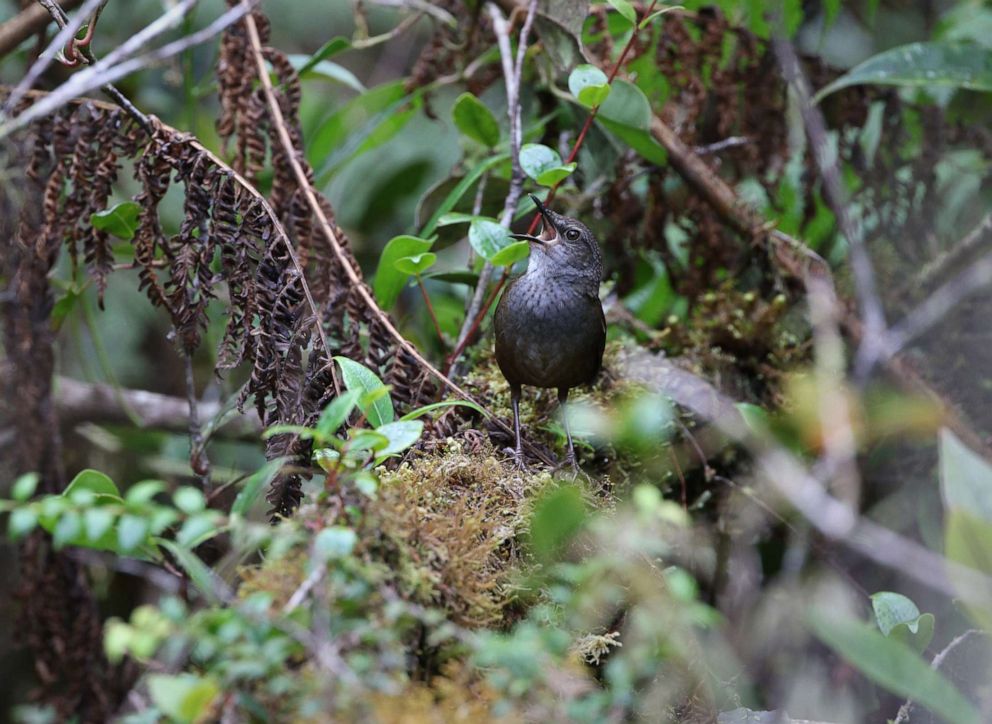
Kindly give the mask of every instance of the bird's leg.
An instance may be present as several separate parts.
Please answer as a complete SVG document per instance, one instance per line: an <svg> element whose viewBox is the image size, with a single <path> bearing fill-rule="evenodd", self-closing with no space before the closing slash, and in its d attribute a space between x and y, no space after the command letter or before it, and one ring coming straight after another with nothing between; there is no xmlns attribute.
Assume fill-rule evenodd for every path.
<svg viewBox="0 0 992 724"><path fill-rule="evenodd" d="M566 406L569 389L564 387L558 389L558 400L567 439L568 452L566 457L565 464L570 465L574 471L578 472L579 468L576 460L572 437L570 431Z"/></svg>
<svg viewBox="0 0 992 724"><path fill-rule="evenodd" d="M515 442L514 455L514 460L517 467L522 470L527 469L523 456L520 422L519 407L521 395L521 385L511 385L511 399L514 421Z"/></svg>

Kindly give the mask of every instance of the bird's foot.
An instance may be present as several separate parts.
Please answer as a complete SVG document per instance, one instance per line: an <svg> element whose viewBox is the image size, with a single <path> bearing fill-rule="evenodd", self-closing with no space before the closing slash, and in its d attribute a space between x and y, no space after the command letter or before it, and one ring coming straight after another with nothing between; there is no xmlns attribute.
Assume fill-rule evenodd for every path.
<svg viewBox="0 0 992 724"><path fill-rule="evenodd" d="M528 467L524 459L523 452L521 449L515 449L507 447L505 451L510 455L514 465L517 469L523 472L528 472Z"/></svg>
<svg viewBox="0 0 992 724"><path fill-rule="evenodd" d="M573 481L580 477L587 482L591 480L590 476L581 469L573 452L569 450L564 459L560 461L554 468L554 472L561 472L568 468L571 472Z"/></svg>

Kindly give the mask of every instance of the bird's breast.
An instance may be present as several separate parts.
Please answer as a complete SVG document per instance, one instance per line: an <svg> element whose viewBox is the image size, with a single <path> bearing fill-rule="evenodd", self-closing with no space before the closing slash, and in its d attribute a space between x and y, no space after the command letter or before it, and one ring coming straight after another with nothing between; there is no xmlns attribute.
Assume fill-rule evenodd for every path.
<svg viewBox="0 0 992 724"><path fill-rule="evenodd" d="M495 315L496 355L500 368L511 383L547 387L570 387L591 382L600 367L605 341L605 327L602 306L590 284L571 284L556 280L525 275L515 281L504 293Z"/></svg>

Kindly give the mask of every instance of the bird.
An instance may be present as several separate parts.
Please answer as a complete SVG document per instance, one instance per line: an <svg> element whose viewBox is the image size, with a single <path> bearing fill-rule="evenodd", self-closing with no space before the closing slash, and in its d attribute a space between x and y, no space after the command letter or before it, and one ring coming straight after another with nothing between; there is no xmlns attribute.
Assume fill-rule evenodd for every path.
<svg viewBox="0 0 992 724"><path fill-rule="evenodd" d="M529 241L531 253L526 271L511 281L501 297L494 314L495 354L498 366L510 386L515 438L514 459L518 467L525 468L522 450L519 407L523 385L557 389L560 408L563 414L568 450L565 462L578 472L572 437L564 410L570 388L593 382L601 367L606 337L605 314L598 294L603 272L602 253L595 237L582 222L548 209L536 195L529 194L541 216L542 226L539 235L511 234L512 239Z"/></svg>

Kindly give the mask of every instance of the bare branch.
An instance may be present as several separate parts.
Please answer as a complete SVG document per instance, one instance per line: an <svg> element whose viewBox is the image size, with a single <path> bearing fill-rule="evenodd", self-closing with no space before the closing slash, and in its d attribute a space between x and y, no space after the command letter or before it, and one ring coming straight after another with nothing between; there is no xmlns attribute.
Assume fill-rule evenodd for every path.
<svg viewBox="0 0 992 724"><path fill-rule="evenodd" d="M84 382L67 377L56 377L56 388L58 393L54 398L60 421L72 425L85 421L103 423L131 425L133 421L128 409L138 417L143 427L182 431L187 431L190 419L188 401L180 398L141 390L121 389L109 384ZM256 438L263 428L256 412L252 409L225 422L222 426L229 434ZM223 406L217 402L198 401L198 410L202 419L211 420L223 414ZM121 404L122 398L127 407Z"/></svg>
<svg viewBox="0 0 992 724"><path fill-rule="evenodd" d="M971 295L992 283L992 254L989 254L942 285L887 332L881 346L879 353L881 359L886 360L901 351L906 345L932 328L945 317L948 312Z"/></svg>
<svg viewBox="0 0 992 724"><path fill-rule="evenodd" d="M54 91L16 117L0 125L0 139L59 108L68 101L144 68L157 64L212 38L250 12L260 0L244 0L226 12L205 28L136 58L122 60L148 44L152 39L176 26L199 0L184 0L154 22L135 35L101 60L76 74Z"/></svg>
<svg viewBox="0 0 992 724"><path fill-rule="evenodd" d="M824 184L825 195L834 213L841 232L847 240L860 313L863 321L865 333L860 342L855 365L857 378L865 379L882 354L881 344L886 330L884 313L879 296L872 262L866 246L861 221L853 221L848 211L846 193L842 184L836 157L830 151L827 141L826 128L822 113L811 102L810 87L791 42L778 33L773 39L773 46L784 77L796 94L809 141Z"/></svg>
<svg viewBox="0 0 992 724"><path fill-rule="evenodd" d="M990 636L989 632L978 629L970 629L956 637L943 649L935 655L931 663L931 668L935 671L939 670L946 658L959 646L969 639L975 636ZM900 724L908 721L910 715L915 705L914 699L907 699L900 708L892 724Z"/></svg>

